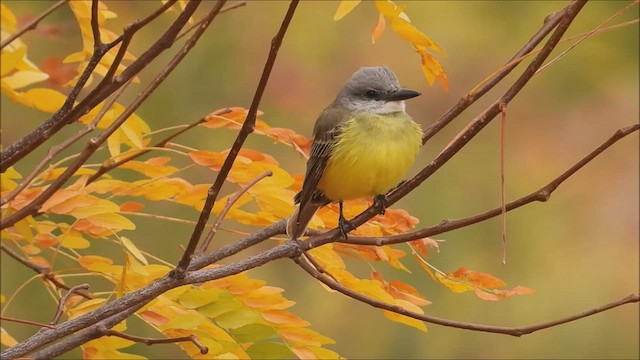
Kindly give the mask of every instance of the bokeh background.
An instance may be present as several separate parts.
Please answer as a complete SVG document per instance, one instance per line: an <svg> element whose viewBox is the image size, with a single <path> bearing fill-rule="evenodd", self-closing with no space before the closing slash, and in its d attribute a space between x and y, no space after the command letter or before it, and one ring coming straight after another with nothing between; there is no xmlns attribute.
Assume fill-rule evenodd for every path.
<svg viewBox="0 0 640 360"><path fill-rule="evenodd" d="M433 282L411 259L405 262L414 273L407 274L379 264L373 266L388 279L399 279L412 284L434 304L424 309L428 314L462 321L509 326L522 326L552 320L596 307L639 291L638 207L638 133L633 134L612 147L563 184L546 203L535 203L508 214L508 264L501 265L501 226L498 218L436 237L446 240L428 259L443 271L454 271L461 266L499 276L511 286L521 285L536 289L536 294L487 303L471 294L454 294ZM447 50L448 56L439 56L449 77L450 89L447 93L438 86L429 87L420 70L419 58L404 41L388 29L374 46L369 37L378 17L372 3L364 2L339 22L332 21L338 2L302 1L285 38L260 107L268 124L310 135L317 114L331 101L342 84L357 67L384 64L394 70L404 86L421 91L424 95L408 103L408 110L425 128L481 80L505 63L539 29L545 16L567 5L565 1L399 1L416 26ZM638 122L638 23L594 35L533 79L508 108L505 154L506 193L508 201L537 190L605 141L616 129ZM286 289L285 296L298 303L291 310L312 323L312 328L338 341L329 347L348 358L503 358L507 359L613 358L639 358L638 308L637 303L519 338L459 330L429 324L428 334L387 320L379 311L324 289L289 261L281 260L251 271L249 275ZM193 122L213 110L228 106L249 106L271 43L289 3L283 1L249 1L246 6L219 16L184 62L137 112L154 129ZM397 203L420 220L420 227L471 215L499 205L499 121L494 121L472 142L410 196ZM39 65L51 57L60 57L82 48L77 26L69 9L59 10L40 26L53 31L33 31L25 36L31 59ZM179 246L187 242L190 226L135 218L137 246L170 261L178 260ZM522 65L505 82L475 104L427 144L411 174L425 166L475 116L503 93ZM14 104L2 95L2 143L6 146L39 124L46 115ZM7 310L6 315L48 321L56 308L37 282L31 282ZM568 36L588 32L627 5L629 1L590 1L569 28ZM161 1L106 1L107 6L120 16L106 25L115 32L158 6ZM216 131L191 131L177 142L209 151L230 148L236 133L228 130ZM306 162L290 149L254 135L246 146L270 153L291 173L302 173ZM2 254L2 292L6 297L34 274ZM51 1L6 1L20 19L32 18L51 5ZM145 30L132 44L132 53L139 54L171 19L167 16ZM175 358L182 354L173 345L135 346L134 351L152 358ZM195 211L160 203L148 205L146 211L192 219L198 217ZM182 175L193 183L211 182L215 174L203 168ZM151 79L170 57L165 54L140 75L143 83ZM16 337L32 335L34 327L2 323ZM17 168L24 174L47 149L42 149ZM637 5L611 23L639 19ZM366 278L370 269L353 260L353 271ZM217 244L229 242L238 236L224 231L216 239ZM131 332L141 334L145 329L131 321ZM224 227L252 230L228 220ZM126 95L130 100L139 90L133 89ZM79 350L64 356L77 358ZM76 130L66 129L61 138ZM555 54L568 47L565 42Z"/></svg>

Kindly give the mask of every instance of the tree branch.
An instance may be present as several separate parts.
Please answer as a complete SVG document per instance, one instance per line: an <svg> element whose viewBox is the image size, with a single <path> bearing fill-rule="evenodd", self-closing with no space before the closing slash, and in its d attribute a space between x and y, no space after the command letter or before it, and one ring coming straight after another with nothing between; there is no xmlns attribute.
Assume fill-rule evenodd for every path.
<svg viewBox="0 0 640 360"><path fill-rule="evenodd" d="M340 239L337 242L360 245L371 245L380 246L401 243L432 236L478 223L499 215L502 213L502 207L498 207L479 214L456 220L444 220L437 225L415 231L397 235L382 237L366 237L350 236L348 240ZM574 165L560 175L544 186L536 191L513 201L505 205L505 211L510 211L518 208L535 201L546 202L550 198L552 193L565 181L607 149L621 139L640 129L640 124L635 124L630 126L619 129L607 140Z"/></svg>
<svg viewBox="0 0 640 360"><path fill-rule="evenodd" d="M0 229L4 229L14 224L27 216L32 215L37 212L44 202L56 192L88 159L107 138L124 123L147 98L166 78L177 66L188 53L218 13L225 1L221 1L216 4L207 17L209 21L203 23L195 32L170 62L148 86L136 98L104 132L100 135L91 139L85 148L76 159L73 163L69 165L61 175L46 189L30 203L4 219L0 219ZM189 3L185 9L189 7L193 3Z"/></svg>
<svg viewBox="0 0 640 360"><path fill-rule="evenodd" d="M272 40L270 51L268 56L259 82L246 118L213 184L209 190L202 210L193 231L188 244L178 264L172 273L175 276L179 278L183 276L189 265L200 238L208 220L214 204L233 164L248 135L254 131L255 123L257 116L257 111L272 70L277 54L289 25L297 7L299 0L292 0L278 32Z"/></svg>
<svg viewBox="0 0 640 360"><path fill-rule="evenodd" d="M500 113L500 108L507 105L517 95L533 76L537 70L551 53L586 2L582 0L572 2L563 12L562 18L557 27L541 51L504 95L475 118L432 162L411 179L406 181L386 195L386 205L391 205L406 195L427 179L448 161ZM350 221L356 227L361 225L380 212L379 205L374 204ZM311 237L305 242L311 244L325 244L336 240L341 235L337 229L333 229L326 234L316 237Z"/></svg>
<svg viewBox="0 0 640 360"><path fill-rule="evenodd" d="M39 274L45 279L52 283L56 288L64 289L70 291L71 288L58 279L48 266L46 267L36 263L34 263L24 258L14 251L6 246L2 243L0 243L0 249L15 260ZM83 297L87 299L92 299L92 297L87 293L83 291L76 292Z"/></svg>
<svg viewBox="0 0 640 360"><path fill-rule="evenodd" d="M415 319L434 324L467 330L508 335L519 337L540 330L570 322L580 319L630 303L635 303L640 302L640 294L632 294L620 300L571 316L552 321L525 327L504 327L456 321L422 314L407 310L400 306L389 304L364 295L340 284L325 276L308 263L303 260L301 256L293 259L304 271L330 288L356 300L374 307L389 311Z"/></svg>

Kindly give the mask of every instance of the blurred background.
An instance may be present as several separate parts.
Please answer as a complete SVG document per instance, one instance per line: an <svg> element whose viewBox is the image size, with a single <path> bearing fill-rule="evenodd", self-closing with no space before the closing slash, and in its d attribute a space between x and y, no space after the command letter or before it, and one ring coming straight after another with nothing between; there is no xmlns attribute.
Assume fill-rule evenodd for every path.
<svg viewBox="0 0 640 360"><path fill-rule="evenodd" d="M411 259L404 262L414 273L408 274L377 263L372 265L389 280L396 279L411 283L434 304L425 308L426 314L455 320L505 326L525 326L572 315L624 297L639 290L638 133L621 140L564 183L546 203L534 203L507 214L508 262L501 265L501 224L498 218L435 237L446 240L428 260L441 270L451 272L462 266L501 277L511 287L522 285L535 289L535 294L487 303L470 293L455 294L433 282ZM403 86L421 91L424 95L407 103L408 112L426 128L473 87L506 62L539 29L545 16L566 6L567 1L399 1L414 24L446 50L447 56L438 56L448 75L451 89L447 92L437 85L429 87L421 72L418 55L389 28L373 46L370 38L378 17L373 3L363 2L340 22L332 21L338 2L306 0L300 4L282 46L260 107L269 126L290 128L309 137L317 115L330 102L346 79L359 67L384 64L396 72ZM638 23L594 35L537 76L508 107L505 153L506 194L508 202L539 189L601 144L619 128L638 123ZM281 260L251 271L249 275L286 289L284 296L298 303L290 310L313 324L311 328L337 341L330 348L347 358L403 358L410 359L455 358L554 359L569 358L639 358L639 313L637 303L519 338L459 330L428 324L428 334L387 320L380 311L326 290L289 261ZM189 123L216 109L231 106L249 107L273 37L288 6L286 1L249 1L247 5L219 16L186 59L137 112L153 129ZM463 218L500 205L500 122L498 118L419 189L394 206L407 209L425 227L447 219ZM81 49L81 39L72 13L67 7L55 13L22 39L29 44L29 57L36 65ZM174 263L190 234L191 226L134 218L138 228L133 239L138 246ZM426 144L411 175L429 163L464 126L488 105L498 99L525 66L521 67ZM46 114L14 104L2 95L2 145L7 146L46 119ZM42 285L32 281L10 307L5 315L49 321L56 304L41 301ZM590 1L567 31L568 37L590 31L631 2L627 1ZM105 26L118 34L123 26L159 7L160 1L106 1L106 5L119 16ZM219 151L230 147L237 132L208 130L189 132L176 142L200 149ZM245 146L272 154L291 173L303 173L306 161L289 148L252 135ZM6 297L34 273L2 255L2 292ZM135 38L130 51L139 55L174 17L174 13L159 19ZM22 22L39 14L53 1L9 1L5 2ZM197 211L162 203L149 203L145 211L196 220ZM173 345L135 346L130 349L151 358L174 358L182 354ZM212 182L215 174L205 169L193 169L181 175L194 184ZM170 58L166 53L139 76L145 85ZM33 327L2 323L14 337L25 337L36 331ZM23 174L47 151L45 147L17 168ZM637 4L611 24L638 19ZM239 237L224 231L215 240L219 245ZM354 273L368 278L369 267L356 265ZM224 227L250 231L255 229L226 221ZM131 333L141 334L145 328L131 321ZM125 97L132 99L142 87L131 87ZM78 130L69 128L60 134L59 140ZM214 4L205 1L199 14ZM569 45L563 43L553 54L558 54ZM80 356L78 350L64 356Z"/></svg>

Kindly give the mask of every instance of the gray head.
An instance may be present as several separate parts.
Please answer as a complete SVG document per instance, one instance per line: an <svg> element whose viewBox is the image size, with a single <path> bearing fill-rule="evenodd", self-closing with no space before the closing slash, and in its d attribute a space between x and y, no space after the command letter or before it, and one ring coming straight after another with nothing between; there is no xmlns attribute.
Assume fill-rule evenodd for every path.
<svg viewBox="0 0 640 360"><path fill-rule="evenodd" d="M384 66L378 66L376 67L363 67L354 73L344 86L338 95L334 103L338 104L352 111L366 111L381 114L405 111L404 100L412 98L420 95L417 91L406 89L402 89L396 76L391 70Z"/></svg>

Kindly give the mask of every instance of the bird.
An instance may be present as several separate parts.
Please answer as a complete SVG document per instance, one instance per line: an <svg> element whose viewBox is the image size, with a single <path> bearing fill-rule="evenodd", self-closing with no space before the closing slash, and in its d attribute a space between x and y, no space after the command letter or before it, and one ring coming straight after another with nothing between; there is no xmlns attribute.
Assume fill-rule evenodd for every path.
<svg viewBox="0 0 640 360"><path fill-rule="evenodd" d="M296 208L292 215L288 218L286 232L289 238L298 239L303 236L314 214L323 206L337 202L339 206L338 228L343 238L347 239L347 234L355 228L343 215L343 202L347 200L372 197L384 215L387 206L385 195L401 181L414 163L422 145L422 128L405 111L405 100L422 95L418 91L401 88L395 74L386 65L359 68L344 85L335 98L320 114L314 125L312 144L301 191L294 196Z"/></svg>

